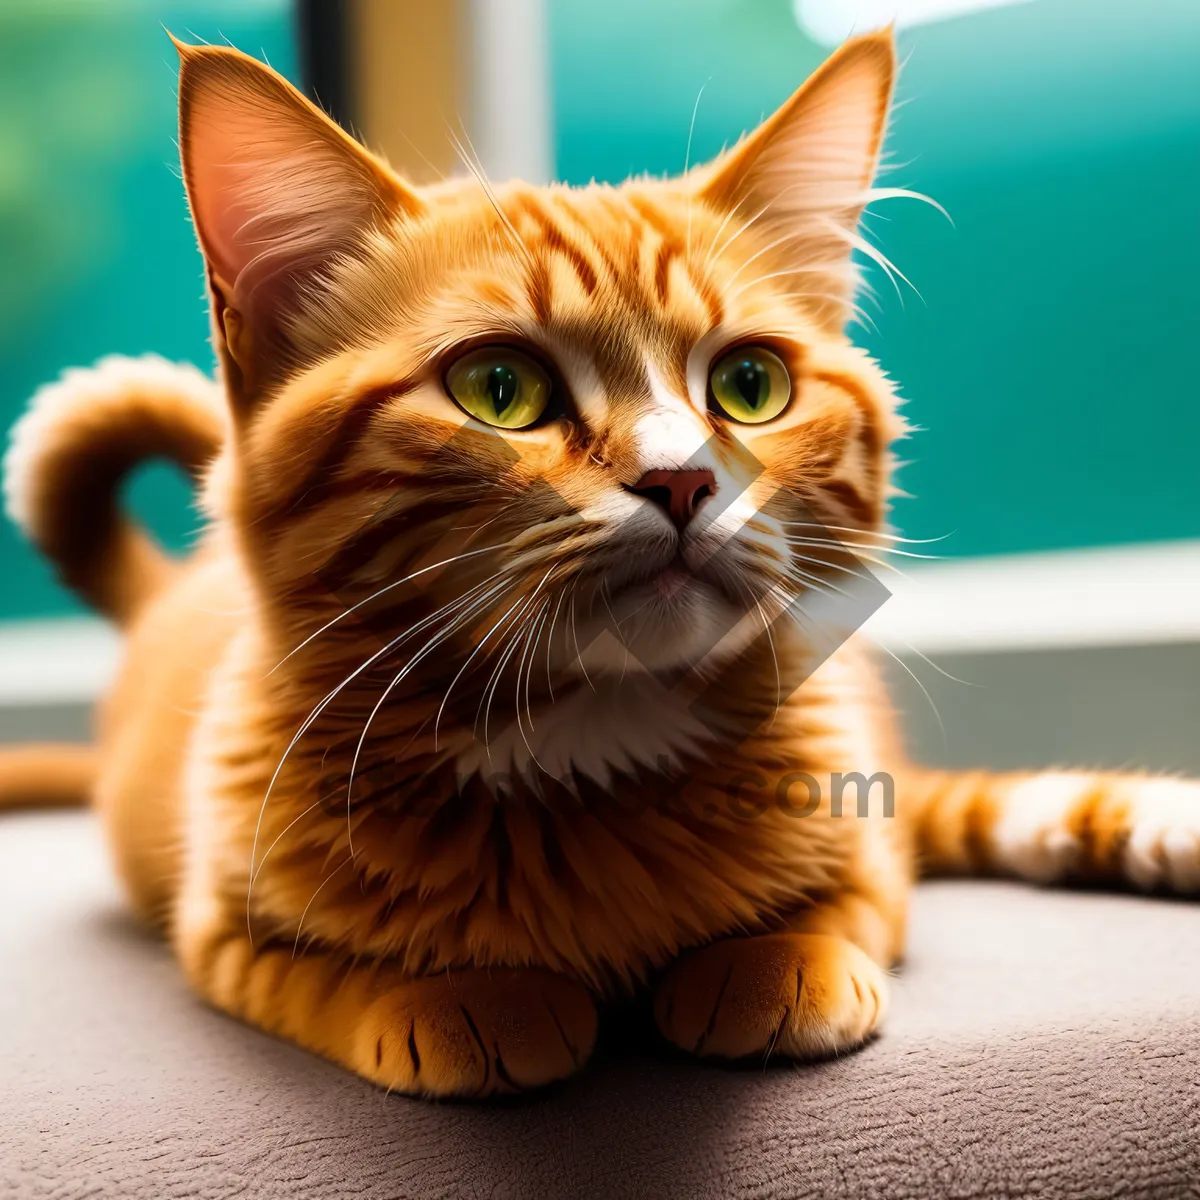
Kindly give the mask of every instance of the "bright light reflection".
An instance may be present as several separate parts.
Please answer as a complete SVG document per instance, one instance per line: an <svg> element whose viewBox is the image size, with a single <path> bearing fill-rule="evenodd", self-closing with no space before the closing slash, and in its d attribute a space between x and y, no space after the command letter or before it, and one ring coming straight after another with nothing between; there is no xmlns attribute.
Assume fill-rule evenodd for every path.
<svg viewBox="0 0 1200 1200"><path fill-rule="evenodd" d="M850 35L876 29L894 21L898 29L937 21L985 9L1030 2L1030 0L792 0L795 17L802 30L819 43L829 45L838 44Z"/></svg>

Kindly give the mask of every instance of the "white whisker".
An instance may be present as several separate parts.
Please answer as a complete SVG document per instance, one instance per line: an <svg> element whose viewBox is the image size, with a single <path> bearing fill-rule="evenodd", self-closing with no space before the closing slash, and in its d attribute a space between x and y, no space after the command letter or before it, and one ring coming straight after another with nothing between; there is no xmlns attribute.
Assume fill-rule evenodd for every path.
<svg viewBox="0 0 1200 1200"><path fill-rule="evenodd" d="M250 870L251 878L255 872L257 845L266 808L275 785L291 752L306 732L342 690L382 657L404 642L409 637L427 627L444 613L465 602L481 585L476 585L463 596L443 606L390 641L363 662L324 697L309 713L289 743L268 784L260 810L252 843ZM247 909L247 926L249 931L251 923L250 903L248 894Z"/></svg>
<svg viewBox="0 0 1200 1200"><path fill-rule="evenodd" d="M536 261L528 246L500 204L495 192L487 178L472 145L470 156L454 130L448 126L450 139L460 159L476 179L503 225L522 252L527 262L531 265ZM470 139L464 129L464 133L469 145Z"/></svg>
<svg viewBox="0 0 1200 1200"><path fill-rule="evenodd" d="M776 691L776 699L773 714L768 727L768 731L772 728L777 718L782 701L782 689L778 658L771 628L764 613L760 602L756 599L754 602L768 640L771 651L775 677Z"/></svg>
<svg viewBox="0 0 1200 1200"><path fill-rule="evenodd" d="M519 614L507 636L508 640L494 670L485 687L476 716L475 728L478 728L479 712L483 708L483 737L485 749L490 764L491 760L489 725L491 702L494 696L504 669L519 644L516 630L519 620ZM523 738L523 733L518 719L518 727Z"/></svg>
<svg viewBox="0 0 1200 1200"><path fill-rule="evenodd" d="M371 711L356 745L352 760L347 787L346 806L349 850L353 858L354 852L352 839L351 810L353 785L359 759L371 726L376 716L393 691L423 659L481 609L491 595L484 599L476 599L465 611L460 613L445 627L433 636L389 683ZM497 588L511 585L498 584Z"/></svg>
<svg viewBox="0 0 1200 1200"><path fill-rule="evenodd" d="M591 680L582 659L575 620L575 596L573 590L570 605L570 624L576 652L577 662L591 690L596 691L595 685Z"/></svg>
<svg viewBox="0 0 1200 1200"><path fill-rule="evenodd" d="M525 668L525 686L524 690L526 711L530 731L534 731L534 726L531 706L530 691L533 662L537 647L549 616L550 602L548 596L541 605L535 618L537 625L534 631L535 635L528 648L528 666L525 667L526 653L522 654L522 661L518 669L517 684L519 693L522 668ZM518 722L519 720L519 695L518 697Z"/></svg>
<svg viewBox="0 0 1200 1200"><path fill-rule="evenodd" d="M792 569L787 576L797 582L805 582L817 590L830 594L829 589L848 599L853 599L850 593L812 573L804 570L793 564Z"/></svg>
<svg viewBox="0 0 1200 1200"><path fill-rule="evenodd" d="M843 548L835 544L807 542L800 542L789 539L789 549L793 550L791 558L796 561L803 562L816 567L827 567L861 579L864 572L863 562L875 562L871 559L854 553L849 555L859 563L859 570L839 563L818 559L802 554L795 553L793 547L800 545L815 546L823 548L836 549ZM886 565L877 562L875 565Z"/></svg>
<svg viewBox="0 0 1200 1200"><path fill-rule="evenodd" d="M554 694L551 676L551 656L553 649L553 637L555 625L562 605L567 595L569 588L560 592L558 601L555 608L547 639L546 660L546 677L549 696L552 704L554 700Z"/></svg>
<svg viewBox="0 0 1200 1200"><path fill-rule="evenodd" d="M766 204L740 226L736 232L731 236L717 250L716 245L718 239L728 223L741 207L747 197L743 197L730 210L713 236L704 266L706 270L710 269L714 262L719 258L752 226L770 209L771 205Z"/></svg>
<svg viewBox="0 0 1200 1200"><path fill-rule="evenodd" d="M784 521L780 524L797 527L804 527L833 532L843 532L852 534L908 544L930 544L945 540L953 535L948 533L935 538L915 539L867 528L844 527L809 521Z"/></svg>
<svg viewBox="0 0 1200 1200"><path fill-rule="evenodd" d="M943 721L936 705L926 687L906 663L887 647L875 643L890 657L913 679L924 696L934 714L942 737L944 754L948 752L948 739Z"/></svg>
<svg viewBox="0 0 1200 1200"><path fill-rule="evenodd" d="M485 644L504 621L522 602L519 598L500 618L476 645L451 682L440 705L435 723L435 749L437 744L438 730L440 726L440 720L453 689L456 685ZM554 570L553 565L546 573L525 602L531 601L545 581Z"/></svg>
<svg viewBox="0 0 1200 1200"><path fill-rule="evenodd" d="M248 901L254 885L262 871L271 853L285 835L305 816L331 798L331 794L320 797L295 817L288 824L269 845L249 882Z"/></svg>
<svg viewBox="0 0 1200 1200"><path fill-rule="evenodd" d="M301 914L297 927L292 954L293 961L298 951L303 923L314 901L327 884L343 869L353 861L352 857L346 859L325 878L310 898Z"/></svg>
<svg viewBox="0 0 1200 1200"><path fill-rule="evenodd" d="M504 549L509 543L499 544L462 553L420 569L379 589L363 600L348 608L301 642L267 673L271 674L297 653L326 631L362 607L398 587L432 570L478 555Z"/></svg>
<svg viewBox="0 0 1200 1200"><path fill-rule="evenodd" d="M690 168L690 160L695 124L701 99L708 80L699 89L692 112L689 128L683 173L685 178ZM690 258L690 250L692 218L693 190L688 191L685 249L685 255Z"/></svg>

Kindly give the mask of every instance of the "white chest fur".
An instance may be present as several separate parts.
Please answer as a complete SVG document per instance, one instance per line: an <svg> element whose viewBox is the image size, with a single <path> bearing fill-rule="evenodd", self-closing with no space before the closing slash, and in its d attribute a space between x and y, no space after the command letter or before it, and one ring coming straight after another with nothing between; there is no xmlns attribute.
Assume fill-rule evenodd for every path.
<svg viewBox="0 0 1200 1200"><path fill-rule="evenodd" d="M478 773L496 790L502 790L506 779L516 776L532 781L541 773L566 781L573 771L607 787L615 774L645 767L669 768L701 748L710 735L704 723L690 710L687 696L672 691L654 676L642 674L620 681L610 678L583 684L554 702L520 714L491 712L488 717L486 735L482 721L477 731L478 742L455 761L461 778Z"/></svg>

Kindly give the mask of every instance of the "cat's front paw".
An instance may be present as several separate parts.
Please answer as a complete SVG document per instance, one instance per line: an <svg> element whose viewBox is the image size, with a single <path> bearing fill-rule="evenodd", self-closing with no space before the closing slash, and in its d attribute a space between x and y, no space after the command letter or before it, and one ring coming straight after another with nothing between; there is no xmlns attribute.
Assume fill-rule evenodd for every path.
<svg viewBox="0 0 1200 1200"><path fill-rule="evenodd" d="M581 985L545 970L497 968L453 972L405 983L384 995L362 1016L355 1040L355 1065L359 1073L391 1090L437 1097L478 1097L529 1090L572 1075L590 1055L596 1037L597 1015L593 999Z"/></svg>
<svg viewBox="0 0 1200 1200"><path fill-rule="evenodd" d="M789 933L722 940L687 956L669 968L655 994L655 1019L662 1034L675 1045L694 1054L732 1059L776 1054L799 1059L819 1058L860 1046L878 1028L886 1005L886 979L880 967L854 944L837 936Z"/></svg>

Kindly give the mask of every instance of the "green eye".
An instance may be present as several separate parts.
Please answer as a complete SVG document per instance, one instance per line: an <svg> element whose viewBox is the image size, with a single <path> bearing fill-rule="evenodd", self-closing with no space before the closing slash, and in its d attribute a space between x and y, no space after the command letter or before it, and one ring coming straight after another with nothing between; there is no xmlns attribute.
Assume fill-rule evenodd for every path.
<svg viewBox="0 0 1200 1200"><path fill-rule="evenodd" d="M446 385L454 400L471 416L489 425L505 429L522 429L534 424L546 411L551 397L551 383L546 371L530 357L508 347L484 347L464 355L451 366L446 377Z"/></svg>
<svg viewBox="0 0 1200 1200"><path fill-rule="evenodd" d="M791 394L791 380L785 365L778 356L763 347L742 346L727 354L716 363L710 375L711 394L716 407L726 416L742 423L762 423L779 415L787 405Z"/></svg>

